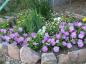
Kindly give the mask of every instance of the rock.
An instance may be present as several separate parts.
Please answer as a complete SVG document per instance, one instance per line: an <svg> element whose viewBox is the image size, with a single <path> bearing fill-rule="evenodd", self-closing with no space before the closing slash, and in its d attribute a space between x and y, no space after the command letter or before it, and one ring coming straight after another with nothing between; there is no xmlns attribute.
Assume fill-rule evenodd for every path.
<svg viewBox="0 0 86 64"><path fill-rule="evenodd" d="M0 48L0 64L5 64L5 55L2 48L1 50Z"/></svg>
<svg viewBox="0 0 86 64"><path fill-rule="evenodd" d="M57 60L54 54L52 53L43 53L42 56L41 60L41 64L57 64Z"/></svg>
<svg viewBox="0 0 86 64"><path fill-rule="evenodd" d="M85 62L86 60L86 49L82 49L80 50L79 51L79 55L78 62L80 63L81 62Z"/></svg>
<svg viewBox="0 0 86 64"><path fill-rule="evenodd" d="M19 60L11 58L7 56L6 55L6 60L5 64L20 64L23 63Z"/></svg>
<svg viewBox="0 0 86 64"><path fill-rule="evenodd" d="M58 64L71 64L71 62L68 55L66 54L62 54L58 56Z"/></svg>
<svg viewBox="0 0 86 64"><path fill-rule="evenodd" d="M11 44L9 45L8 46L8 54L11 58L16 59L18 59L19 61L20 57L20 51L18 47Z"/></svg>
<svg viewBox="0 0 86 64"><path fill-rule="evenodd" d="M79 55L78 51L71 51L73 52L68 52L69 59L71 60L71 63L76 63L77 64L78 59Z"/></svg>
<svg viewBox="0 0 86 64"><path fill-rule="evenodd" d="M20 57L22 62L28 64L36 64L37 61L40 60L40 55L39 54L28 47L22 47L20 50Z"/></svg>

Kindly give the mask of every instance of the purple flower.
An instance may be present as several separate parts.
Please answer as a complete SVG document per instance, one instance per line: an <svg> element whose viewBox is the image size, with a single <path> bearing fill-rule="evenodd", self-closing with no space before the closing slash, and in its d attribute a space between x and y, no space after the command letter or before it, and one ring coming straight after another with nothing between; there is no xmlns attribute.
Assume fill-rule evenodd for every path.
<svg viewBox="0 0 86 64"><path fill-rule="evenodd" d="M31 37L34 38L38 37L37 36L37 34L35 33L31 33Z"/></svg>
<svg viewBox="0 0 86 64"><path fill-rule="evenodd" d="M60 34L56 34L56 38L59 39L61 38L61 34L59 33Z"/></svg>
<svg viewBox="0 0 86 64"><path fill-rule="evenodd" d="M0 29L0 32L5 33L6 33L6 29Z"/></svg>
<svg viewBox="0 0 86 64"><path fill-rule="evenodd" d="M66 31L63 29L61 29L61 33L64 33Z"/></svg>
<svg viewBox="0 0 86 64"><path fill-rule="evenodd" d="M82 39L83 37L84 39L85 34L82 30L78 36L78 38Z"/></svg>
<svg viewBox="0 0 86 64"><path fill-rule="evenodd" d="M20 43L24 41L24 38L22 37L18 37L20 38L16 37L15 40L17 43Z"/></svg>
<svg viewBox="0 0 86 64"><path fill-rule="evenodd" d="M67 43L67 48L72 48L72 44L71 43Z"/></svg>
<svg viewBox="0 0 86 64"><path fill-rule="evenodd" d="M56 40L56 43L59 43L59 40Z"/></svg>
<svg viewBox="0 0 86 64"><path fill-rule="evenodd" d="M16 32L15 34L14 32L15 37L19 36L20 35Z"/></svg>
<svg viewBox="0 0 86 64"><path fill-rule="evenodd" d="M15 34L10 34L9 36L10 38L14 38L15 36Z"/></svg>
<svg viewBox="0 0 86 64"><path fill-rule="evenodd" d="M2 45L4 48L8 46L9 43L7 42L2 42Z"/></svg>
<svg viewBox="0 0 86 64"><path fill-rule="evenodd" d="M26 42L33 40L29 37L25 38L23 42L26 43L28 43Z"/></svg>
<svg viewBox="0 0 86 64"><path fill-rule="evenodd" d="M62 43L63 46L67 46L67 44L64 40Z"/></svg>
<svg viewBox="0 0 86 64"><path fill-rule="evenodd" d="M77 43L78 45L78 47L82 48L84 45L83 41L79 39Z"/></svg>
<svg viewBox="0 0 86 64"><path fill-rule="evenodd" d="M65 39L68 37L65 35L63 35L62 38Z"/></svg>
<svg viewBox="0 0 86 64"><path fill-rule="evenodd" d="M78 27L82 26L82 23L80 22L75 22L74 25Z"/></svg>
<svg viewBox="0 0 86 64"><path fill-rule="evenodd" d="M76 44L76 41L73 39L71 40L72 44Z"/></svg>
<svg viewBox="0 0 86 64"><path fill-rule="evenodd" d="M8 36L4 36L4 39L7 41L11 40L10 39L10 37Z"/></svg>
<svg viewBox="0 0 86 64"><path fill-rule="evenodd" d="M76 31L72 32L70 36L72 37L70 38L76 38L77 36Z"/></svg>
<svg viewBox="0 0 86 64"><path fill-rule="evenodd" d="M59 50L60 48L56 46L54 46L53 50L55 53L59 52Z"/></svg>
<svg viewBox="0 0 86 64"><path fill-rule="evenodd" d="M49 38L47 42L51 42L51 38Z"/></svg>
<svg viewBox="0 0 86 64"><path fill-rule="evenodd" d="M55 39L52 38L50 44L51 42L52 47L53 46L56 44Z"/></svg>
<svg viewBox="0 0 86 64"><path fill-rule="evenodd" d="M47 46L43 46L42 49L43 52L48 52L48 47Z"/></svg>
<svg viewBox="0 0 86 64"><path fill-rule="evenodd" d="M44 40L45 42L48 41L49 37L45 36L44 35Z"/></svg>
<svg viewBox="0 0 86 64"><path fill-rule="evenodd" d="M86 25L84 26L81 27L81 28L86 31Z"/></svg>
<svg viewBox="0 0 86 64"><path fill-rule="evenodd" d="M11 28L8 30L11 32L15 31Z"/></svg>
<svg viewBox="0 0 86 64"><path fill-rule="evenodd" d="M69 32L66 31L65 33L64 31L64 35L67 36L69 35Z"/></svg>

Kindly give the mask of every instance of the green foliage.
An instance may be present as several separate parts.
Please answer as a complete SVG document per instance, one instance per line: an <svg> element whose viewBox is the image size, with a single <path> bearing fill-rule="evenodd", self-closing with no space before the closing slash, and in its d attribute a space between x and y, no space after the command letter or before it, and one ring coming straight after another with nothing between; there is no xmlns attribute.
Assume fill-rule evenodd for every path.
<svg viewBox="0 0 86 64"><path fill-rule="evenodd" d="M36 9L37 11L37 13L39 13L44 17L47 19L51 18L52 14L51 16L52 10L52 8L51 8L49 3L48 0L29 0L29 7L32 9Z"/></svg>
<svg viewBox="0 0 86 64"><path fill-rule="evenodd" d="M3 28L5 29L9 27L9 26L8 22L3 21L5 22L0 22L0 29Z"/></svg>
<svg viewBox="0 0 86 64"><path fill-rule="evenodd" d="M47 19L50 19L52 15L51 16L52 10L48 1L49 0L14 0L10 1L9 5L8 3L9 13L12 14L11 12L18 12L25 9L32 9L36 10L38 14L40 14ZM12 6L12 4L13 4L13 5Z"/></svg>
<svg viewBox="0 0 86 64"><path fill-rule="evenodd" d="M17 26L19 27L23 27L24 28L26 32L36 32L42 27L44 23L43 18L39 13L38 15L36 10L27 10L21 13L19 13L19 18L17 22Z"/></svg>
<svg viewBox="0 0 86 64"><path fill-rule="evenodd" d="M52 35L58 32L59 31L58 26L59 28L59 23L56 21L52 20L51 22L47 22L46 24L47 30L46 31L51 35Z"/></svg>
<svg viewBox="0 0 86 64"><path fill-rule="evenodd" d="M68 22L75 22L77 19L73 17L68 17L62 16L62 20Z"/></svg>
<svg viewBox="0 0 86 64"><path fill-rule="evenodd" d="M37 51L38 51L42 48L43 44L41 42L43 38L43 35L41 35L37 34L37 37L32 39L29 43L29 47L34 50ZM34 44L35 44L35 45L34 46Z"/></svg>

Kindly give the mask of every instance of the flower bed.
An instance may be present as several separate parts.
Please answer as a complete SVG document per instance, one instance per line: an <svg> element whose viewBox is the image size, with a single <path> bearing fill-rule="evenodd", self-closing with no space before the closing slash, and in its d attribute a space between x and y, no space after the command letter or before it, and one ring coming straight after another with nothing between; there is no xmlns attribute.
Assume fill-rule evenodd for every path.
<svg viewBox="0 0 86 64"><path fill-rule="evenodd" d="M77 45L78 48L81 48L85 46L86 42L86 36L85 38L86 32L86 24L80 21L75 21L77 22L71 22L73 23L67 22L63 22L59 23L59 25L57 29L59 29L59 32L58 32L52 36L49 35L47 31L46 33L46 26L43 26L42 30L41 28L36 34L35 32L31 33L23 33L23 29L21 28L18 29L16 33L13 28L5 29L0 29L0 40L2 43L1 42L0 47L3 46L5 47L6 46L9 44L11 44L11 43L18 46L20 48L24 46L27 46L31 48L36 51L40 51L45 52L52 51L56 53L57 53L61 50L60 49L64 48L68 49L66 48L70 49L74 46Z"/></svg>

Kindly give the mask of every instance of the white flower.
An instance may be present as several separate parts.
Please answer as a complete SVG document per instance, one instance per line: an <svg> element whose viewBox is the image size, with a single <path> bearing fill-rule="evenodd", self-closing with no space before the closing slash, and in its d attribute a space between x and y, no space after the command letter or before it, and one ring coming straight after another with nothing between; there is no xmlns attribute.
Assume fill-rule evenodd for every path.
<svg viewBox="0 0 86 64"><path fill-rule="evenodd" d="M18 29L19 32L22 32L24 30L22 29L24 28L20 27Z"/></svg>
<svg viewBox="0 0 86 64"><path fill-rule="evenodd" d="M42 29L45 30L46 30L46 26L43 26Z"/></svg>
<svg viewBox="0 0 86 64"><path fill-rule="evenodd" d="M46 30L46 26L43 26L42 29L38 29L40 30L36 33L43 35L44 34Z"/></svg>
<svg viewBox="0 0 86 64"><path fill-rule="evenodd" d="M38 33L41 33L43 31L40 29L39 28Z"/></svg>
<svg viewBox="0 0 86 64"><path fill-rule="evenodd" d="M62 20L62 18L60 17L56 17L58 18L54 18L54 22L55 21L61 22Z"/></svg>

